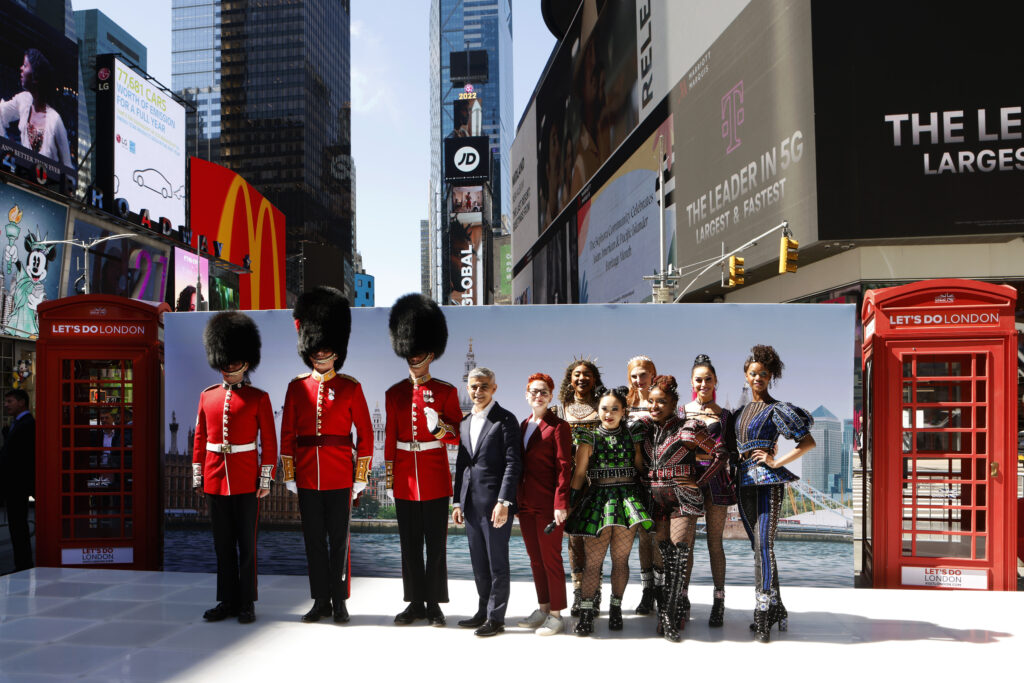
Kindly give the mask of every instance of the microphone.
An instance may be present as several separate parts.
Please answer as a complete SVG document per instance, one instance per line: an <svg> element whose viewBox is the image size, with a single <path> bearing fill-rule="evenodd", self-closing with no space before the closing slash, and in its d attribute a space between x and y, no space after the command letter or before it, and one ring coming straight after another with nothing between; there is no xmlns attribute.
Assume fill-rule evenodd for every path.
<svg viewBox="0 0 1024 683"><path fill-rule="evenodd" d="M549 534L553 532L557 525L555 521L551 521L543 530L545 534Z"/></svg>

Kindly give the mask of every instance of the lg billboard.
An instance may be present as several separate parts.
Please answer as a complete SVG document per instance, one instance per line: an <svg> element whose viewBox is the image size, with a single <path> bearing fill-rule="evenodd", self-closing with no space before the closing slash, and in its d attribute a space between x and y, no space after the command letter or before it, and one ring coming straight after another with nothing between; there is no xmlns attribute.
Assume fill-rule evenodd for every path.
<svg viewBox="0 0 1024 683"><path fill-rule="evenodd" d="M111 210L115 201L126 200L130 212L138 214L145 208L153 221L166 217L174 227L185 225L186 160L185 145L185 108L172 94L157 83L113 55L99 55L96 60L97 116L96 152L97 156L97 184L111 200L104 207Z"/></svg>

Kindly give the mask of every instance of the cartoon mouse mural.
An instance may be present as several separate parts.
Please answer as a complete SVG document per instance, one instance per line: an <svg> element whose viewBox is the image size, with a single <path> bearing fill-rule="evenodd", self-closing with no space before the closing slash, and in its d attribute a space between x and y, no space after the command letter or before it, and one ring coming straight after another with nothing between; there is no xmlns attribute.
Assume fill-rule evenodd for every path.
<svg viewBox="0 0 1024 683"><path fill-rule="evenodd" d="M54 245L43 244L40 236L29 233L25 238L24 245L26 255L24 263L16 262L15 266L20 274L11 289L13 302L10 316L4 329L4 333L34 339L38 337L37 307L45 298L45 281L49 264L55 259Z"/></svg>

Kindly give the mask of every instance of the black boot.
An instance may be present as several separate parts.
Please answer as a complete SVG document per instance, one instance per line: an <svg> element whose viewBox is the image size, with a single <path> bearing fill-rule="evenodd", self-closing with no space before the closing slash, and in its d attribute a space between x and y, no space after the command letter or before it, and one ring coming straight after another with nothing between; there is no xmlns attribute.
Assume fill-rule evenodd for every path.
<svg viewBox="0 0 1024 683"><path fill-rule="evenodd" d="M345 600L335 600L333 603L333 621L336 623L347 623L350 619Z"/></svg>
<svg viewBox="0 0 1024 683"><path fill-rule="evenodd" d="M770 641L770 631L771 627L770 614L773 610L771 603L771 594L758 590L756 593L756 603L753 622L750 626L750 630L754 631L758 640L761 642L766 643Z"/></svg>
<svg viewBox="0 0 1024 683"><path fill-rule="evenodd" d="M638 615L646 615L650 614L654 605L654 577L653 570L641 570L642 592L642 597L640 602L633 612Z"/></svg>
<svg viewBox="0 0 1024 683"><path fill-rule="evenodd" d="M710 627L722 627L724 623L724 589L718 589L716 588L714 592L714 599L708 623Z"/></svg>
<svg viewBox="0 0 1024 683"><path fill-rule="evenodd" d="M609 630L618 631L623 629L623 621L621 607L622 598L613 594L610 599L609 616Z"/></svg>
<svg viewBox="0 0 1024 683"><path fill-rule="evenodd" d="M577 636L585 637L593 633L595 615L595 611L593 607L593 599L589 600L582 600L580 606L580 614L574 631Z"/></svg>
<svg viewBox="0 0 1024 683"><path fill-rule="evenodd" d="M573 617L579 617L580 615L582 576L582 570L574 570L571 572L573 587L573 602L570 609L570 615Z"/></svg>
<svg viewBox="0 0 1024 683"><path fill-rule="evenodd" d="M658 631L664 638L673 642L678 642L681 638L678 628L678 620L675 615L678 602L678 589L681 589L679 562L676 546L664 540L660 545L665 575L665 581L664 599L659 601L659 622Z"/></svg>
<svg viewBox="0 0 1024 683"><path fill-rule="evenodd" d="M305 623L313 623L318 621L323 618L332 616L332 605L331 600L325 600L315 599L312 608L305 614L301 617L301 621Z"/></svg>
<svg viewBox="0 0 1024 683"><path fill-rule="evenodd" d="M685 542L676 543L678 579L679 585L674 589L676 597L675 610L675 616L680 632L684 630L686 622L689 618L690 612L690 604L686 588L689 584L690 564L690 548Z"/></svg>
<svg viewBox="0 0 1024 683"><path fill-rule="evenodd" d="M660 610L660 606L665 600L665 573L663 567L656 567L653 569L654 579L654 594L656 607Z"/></svg>

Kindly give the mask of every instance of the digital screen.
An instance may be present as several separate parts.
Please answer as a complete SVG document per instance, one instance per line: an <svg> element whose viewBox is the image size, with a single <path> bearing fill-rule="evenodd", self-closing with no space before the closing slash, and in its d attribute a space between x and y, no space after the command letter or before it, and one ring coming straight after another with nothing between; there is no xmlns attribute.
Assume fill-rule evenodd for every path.
<svg viewBox="0 0 1024 683"><path fill-rule="evenodd" d="M200 304L209 300L209 259L201 258L194 253L175 247L174 252L174 295L172 304L176 312L203 310Z"/></svg>
<svg viewBox="0 0 1024 683"><path fill-rule="evenodd" d="M125 237L95 243L88 251L88 293L93 294L108 294L155 302L164 301L170 266L169 262L170 250L169 246L124 233ZM83 248L72 245L69 276L65 285L65 296L83 292L84 269L81 264ZM90 242L120 234L80 219L74 219L73 236L76 241Z"/></svg>
<svg viewBox="0 0 1024 683"><path fill-rule="evenodd" d="M2 2L0 6L0 24L3 28L3 39L0 43L0 156L10 155L15 164L32 169L39 165L51 182L67 175L73 184L77 167L79 74L77 45L41 20L11 2Z"/></svg>
<svg viewBox="0 0 1024 683"><path fill-rule="evenodd" d="M185 224L185 108L155 83L116 58L112 60L113 68L106 78L113 80L114 101L113 154L113 190L115 198L126 199L133 214L148 208L152 221L165 216L176 227ZM105 82L101 66L97 78L101 85Z"/></svg>

